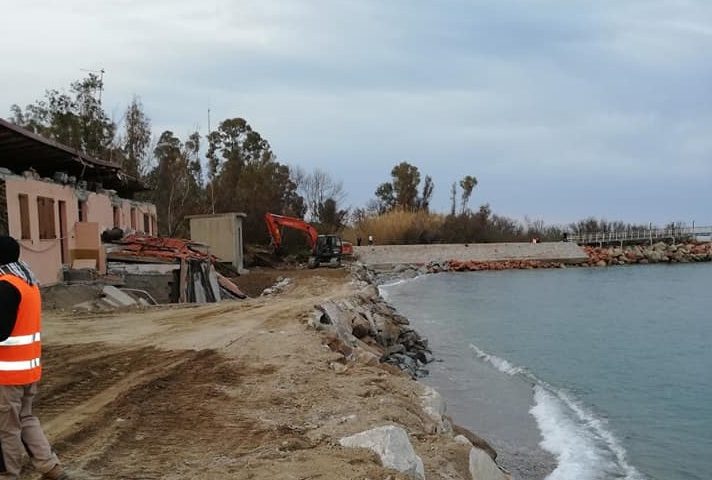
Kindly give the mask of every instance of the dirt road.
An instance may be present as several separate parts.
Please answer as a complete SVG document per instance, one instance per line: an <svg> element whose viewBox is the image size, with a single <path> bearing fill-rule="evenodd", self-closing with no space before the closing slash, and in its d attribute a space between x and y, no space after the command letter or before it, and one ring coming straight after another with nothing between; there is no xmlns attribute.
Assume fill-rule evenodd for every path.
<svg viewBox="0 0 712 480"><path fill-rule="evenodd" d="M148 311L94 316L44 315L44 374L36 410L61 458L79 478L93 479L376 479L401 477L380 467L373 453L338 447L339 437L394 421L408 427L416 449L425 462L427 478L467 478L467 448L455 444L444 446L439 436L428 434L429 422L419 407L414 381L379 368L354 363L338 374L332 365L340 356L322 345L321 335L305 326L315 304L327 299L351 294L353 289L344 270L321 270L283 274L296 280L281 296L207 306L162 308ZM36 478L29 471L24 478Z"/></svg>

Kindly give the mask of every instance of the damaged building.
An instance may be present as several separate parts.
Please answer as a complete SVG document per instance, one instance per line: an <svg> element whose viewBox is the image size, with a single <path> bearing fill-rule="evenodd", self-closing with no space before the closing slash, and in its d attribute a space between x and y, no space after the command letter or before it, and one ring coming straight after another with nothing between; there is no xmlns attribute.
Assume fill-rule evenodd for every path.
<svg viewBox="0 0 712 480"><path fill-rule="evenodd" d="M0 119L0 234L9 234L17 239L22 249L21 256L31 267L42 284L46 286L60 282L63 278L63 271L77 262L84 266L92 266L101 273L106 273L106 254L101 246L100 233L118 227L125 232L157 235L156 207L150 203L132 200L131 195L145 188L141 183L125 174L117 164L90 156Z"/></svg>

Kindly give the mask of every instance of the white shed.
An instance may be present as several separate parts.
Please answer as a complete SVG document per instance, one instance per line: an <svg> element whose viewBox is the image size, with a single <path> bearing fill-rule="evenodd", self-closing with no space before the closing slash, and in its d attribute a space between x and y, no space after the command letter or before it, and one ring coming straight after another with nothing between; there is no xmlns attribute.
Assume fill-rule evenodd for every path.
<svg viewBox="0 0 712 480"><path fill-rule="evenodd" d="M211 253L225 262L230 263L240 272L244 272L243 257L242 219L246 217L245 213L232 212L228 213L197 215L188 216L190 224L190 234L191 240L208 245Z"/></svg>

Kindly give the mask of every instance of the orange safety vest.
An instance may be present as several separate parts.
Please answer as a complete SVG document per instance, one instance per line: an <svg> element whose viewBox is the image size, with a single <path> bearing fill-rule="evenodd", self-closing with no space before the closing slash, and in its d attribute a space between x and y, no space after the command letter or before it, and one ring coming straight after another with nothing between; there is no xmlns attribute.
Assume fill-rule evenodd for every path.
<svg viewBox="0 0 712 480"><path fill-rule="evenodd" d="M38 285L31 286L23 280L13 275L0 275L0 281L6 281L15 287L19 292L21 296L15 325L9 337L0 343L0 385L25 385L40 381L42 368L40 364L41 350L40 332L41 328L41 300Z"/></svg>

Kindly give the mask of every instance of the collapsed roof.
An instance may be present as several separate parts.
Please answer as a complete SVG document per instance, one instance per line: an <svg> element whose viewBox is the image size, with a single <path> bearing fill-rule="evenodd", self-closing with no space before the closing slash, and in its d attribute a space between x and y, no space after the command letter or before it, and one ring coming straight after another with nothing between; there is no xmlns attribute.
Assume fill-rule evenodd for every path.
<svg viewBox="0 0 712 480"><path fill-rule="evenodd" d="M103 188L115 190L122 195L145 190L145 186L137 179L125 174L117 163L96 158L53 140L48 139L0 118L0 166L8 169L17 174L32 169L43 177L53 178L56 172L63 172L78 179L102 184Z"/></svg>

